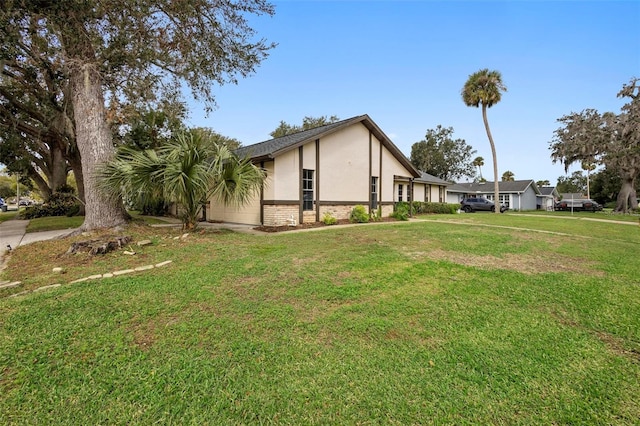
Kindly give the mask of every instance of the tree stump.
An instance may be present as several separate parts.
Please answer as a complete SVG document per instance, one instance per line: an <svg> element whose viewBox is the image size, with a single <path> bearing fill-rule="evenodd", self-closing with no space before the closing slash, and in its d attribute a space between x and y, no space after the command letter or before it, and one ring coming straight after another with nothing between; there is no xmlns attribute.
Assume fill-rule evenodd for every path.
<svg viewBox="0 0 640 426"><path fill-rule="evenodd" d="M92 255L105 254L123 247L132 241L131 237L127 236L120 236L107 240L101 239L75 242L70 246L66 253L67 254L74 254L80 252L87 252Z"/></svg>

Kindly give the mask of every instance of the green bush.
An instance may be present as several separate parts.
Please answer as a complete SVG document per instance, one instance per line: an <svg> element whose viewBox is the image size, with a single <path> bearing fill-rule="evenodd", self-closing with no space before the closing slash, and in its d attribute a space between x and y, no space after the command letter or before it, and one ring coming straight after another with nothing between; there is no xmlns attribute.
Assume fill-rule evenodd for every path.
<svg viewBox="0 0 640 426"><path fill-rule="evenodd" d="M364 206L360 205L356 205L352 210L350 214L349 221L352 223L365 223L369 222L369 215L366 210Z"/></svg>
<svg viewBox="0 0 640 426"><path fill-rule="evenodd" d="M371 212L369 220L375 222L381 221L382 217L382 212L381 207L378 207L376 210Z"/></svg>
<svg viewBox="0 0 640 426"><path fill-rule="evenodd" d="M73 216L78 214L80 210L80 204L77 198L72 193L66 192L54 192L47 202L41 205L37 205L28 207L20 213L20 217L24 219L33 219L41 217L62 216Z"/></svg>
<svg viewBox="0 0 640 426"><path fill-rule="evenodd" d="M404 202L398 202L394 207L394 211L390 216L399 220L405 221L408 220L409 216L409 204Z"/></svg>
<svg viewBox="0 0 640 426"><path fill-rule="evenodd" d="M459 204L438 203L430 202L423 202L413 201L413 207L414 213L419 214L455 214L460 207Z"/></svg>
<svg viewBox="0 0 640 426"><path fill-rule="evenodd" d="M337 219L329 212L327 212L323 215L322 222L326 225L334 225L337 223Z"/></svg>

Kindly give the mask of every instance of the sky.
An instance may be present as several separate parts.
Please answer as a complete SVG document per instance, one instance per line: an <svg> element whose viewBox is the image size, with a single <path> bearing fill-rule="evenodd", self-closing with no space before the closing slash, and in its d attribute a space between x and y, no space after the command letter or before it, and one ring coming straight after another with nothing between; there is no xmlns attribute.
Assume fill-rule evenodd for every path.
<svg viewBox="0 0 640 426"><path fill-rule="evenodd" d="M509 169L517 179L548 180L553 184L566 173L562 164L551 162L549 146L561 116L589 108L619 113L624 101L616 96L623 84L640 75L640 1L370 1L321 1L290 0L273 2L276 11L274 16L252 18L251 23L260 37L278 44L252 75L237 83L214 88L217 108L207 115L203 104L190 101L189 125L210 127L222 135L239 139L245 146L267 140L280 121L300 125L304 116L338 116L341 120L367 113L408 158L413 144L423 139L427 131L439 125L454 128L454 138L462 138L486 160L482 175L492 181L492 158L480 108L466 107L459 94L469 75L483 68L500 71L507 90L500 103L488 109L488 118L496 146L499 176ZM580 169L577 165L570 168L568 173Z"/></svg>

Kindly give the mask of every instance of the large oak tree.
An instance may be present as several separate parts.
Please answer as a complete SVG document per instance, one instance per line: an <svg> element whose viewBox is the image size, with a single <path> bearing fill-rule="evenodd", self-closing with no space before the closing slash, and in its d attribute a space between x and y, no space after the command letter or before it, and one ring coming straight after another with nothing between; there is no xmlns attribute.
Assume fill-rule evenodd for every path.
<svg viewBox="0 0 640 426"><path fill-rule="evenodd" d="M453 139L453 133L454 131L452 127L445 128L439 125L434 129L428 129L424 139L412 145L410 160L414 166L420 170L448 181L457 180L465 176L472 177L475 175L475 164L471 159L473 155L476 151L462 139Z"/></svg>
<svg viewBox="0 0 640 426"><path fill-rule="evenodd" d="M195 98L204 100L211 106L214 100L212 84L236 83L238 78L252 74L274 45L262 40L254 40L255 32L248 24L247 15L274 14L273 6L263 0L241 0L220 2L212 0L2 0L0 6L0 27L3 70L7 61L20 61L20 55L12 55L8 46L31 46L34 40L44 44L41 51L47 52L37 59L67 80L75 128L75 139L81 159L85 188L86 214L83 229L90 229L119 226L125 222L125 213L120 199L111 197L98 190L95 171L114 157L115 151L105 109L105 100L134 99L141 103L150 102L158 98L179 93L184 82L191 88Z"/></svg>
<svg viewBox="0 0 640 426"><path fill-rule="evenodd" d="M554 137L550 144L553 162L560 161L565 165L565 169L576 162L594 165L604 165L608 170L617 172L622 181L616 204L616 211L623 212L638 208L637 196L635 190L635 182L640 174L640 79L634 77L629 84L624 85L617 97L630 99L623 107L620 114L608 113L601 114L593 109L587 109L579 113L572 113L557 120L563 125L554 132Z"/></svg>

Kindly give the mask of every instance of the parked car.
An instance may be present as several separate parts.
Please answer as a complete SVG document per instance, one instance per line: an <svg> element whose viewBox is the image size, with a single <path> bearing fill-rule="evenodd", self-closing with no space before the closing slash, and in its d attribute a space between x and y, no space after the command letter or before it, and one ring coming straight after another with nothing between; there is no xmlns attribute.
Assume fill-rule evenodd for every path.
<svg viewBox="0 0 640 426"><path fill-rule="evenodd" d="M590 199L568 199L559 201L555 205L555 211L589 211L594 212L603 210L603 206L595 201Z"/></svg>
<svg viewBox="0 0 640 426"><path fill-rule="evenodd" d="M461 201L461 208L464 212L469 213L477 211L488 211L495 212L495 203L485 198L468 198ZM500 207L500 212L503 213L508 209L506 206L502 205Z"/></svg>

